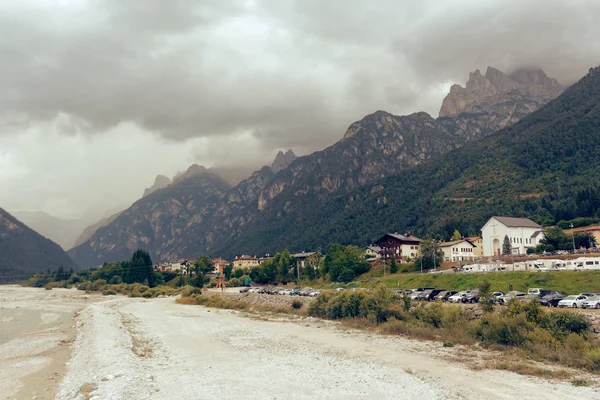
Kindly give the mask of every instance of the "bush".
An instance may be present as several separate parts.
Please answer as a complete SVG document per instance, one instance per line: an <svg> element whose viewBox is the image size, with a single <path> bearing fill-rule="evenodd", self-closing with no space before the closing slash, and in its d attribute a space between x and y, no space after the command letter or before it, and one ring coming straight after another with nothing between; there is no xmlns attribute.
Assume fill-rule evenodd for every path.
<svg viewBox="0 0 600 400"><path fill-rule="evenodd" d="M296 299L292 301L291 307L296 310L301 309L303 307L303 303L299 300Z"/></svg>
<svg viewBox="0 0 600 400"><path fill-rule="evenodd" d="M103 292L103 295L107 296L110 295L116 295L116 292L113 290L112 289L108 289Z"/></svg>
<svg viewBox="0 0 600 400"><path fill-rule="evenodd" d="M584 335L588 333L591 327L591 325L587 318L583 314L568 312L551 312L544 316L540 322L540 326L550 332L555 339L563 341L568 335L572 333L580 335Z"/></svg>
<svg viewBox="0 0 600 400"><path fill-rule="evenodd" d="M89 290L96 291L103 291L107 285L107 284L106 280L102 279L98 279L98 280L93 281L91 285L91 289Z"/></svg>
<svg viewBox="0 0 600 400"><path fill-rule="evenodd" d="M333 294L328 292L322 292L311 302L308 308L308 315L310 316L327 319L327 305L329 301L333 296Z"/></svg>
<svg viewBox="0 0 600 400"><path fill-rule="evenodd" d="M189 297L193 295L200 294L202 293L202 289L200 288L187 285L183 287L181 293L182 297Z"/></svg>
<svg viewBox="0 0 600 400"><path fill-rule="evenodd" d="M519 314L515 316L491 314L483 318L479 327L476 333L478 338L485 344L498 344L508 346L524 346L528 341L528 336L534 327L532 323L528 322L524 314Z"/></svg>

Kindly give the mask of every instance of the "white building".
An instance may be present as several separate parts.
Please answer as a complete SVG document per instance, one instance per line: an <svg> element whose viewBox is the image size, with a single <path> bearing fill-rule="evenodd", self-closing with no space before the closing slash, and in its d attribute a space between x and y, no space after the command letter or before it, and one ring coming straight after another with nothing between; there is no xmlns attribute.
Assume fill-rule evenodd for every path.
<svg viewBox="0 0 600 400"><path fill-rule="evenodd" d="M460 240L447 242L443 242L439 244L439 248L443 251L445 261L471 261L475 260L476 256L475 255L476 245L467 239L462 239Z"/></svg>
<svg viewBox="0 0 600 400"><path fill-rule="evenodd" d="M381 259L381 248L377 246L368 246L365 251L365 256L370 259Z"/></svg>
<svg viewBox="0 0 600 400"><path fill-rule="evenodd" d="M543 229L540 225L526 218L500 217L494 216L482 228L483 255L487 257L501 255L505 236L508 236L511 244L512 254L517 255L526 253L527 248L535 248L540 242L544 238Z"/></svg>

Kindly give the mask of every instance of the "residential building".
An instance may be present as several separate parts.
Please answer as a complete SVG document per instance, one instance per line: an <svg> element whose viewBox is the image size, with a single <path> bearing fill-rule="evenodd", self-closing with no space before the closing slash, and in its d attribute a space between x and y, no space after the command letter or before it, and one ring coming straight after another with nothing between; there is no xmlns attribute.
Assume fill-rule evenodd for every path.
<svg viewBox="0 0 600 400"><path fill-rule="evenodd" d="M413 258L417 256L419 251L421 239L414 236L409 233L404 234L404 235L396 233L388 233L376 241L375 245L381 249L381 257L386 260L392 259L392 256L399 260L403 259L405 257Z"/></svg>
<svg viewBox="0 0 600 400"><path fill-rule="evenodd" d="M301 268L305 268L307 259L317 253L313 252L301 252L299 253L292 254L292 255L296 260L297 265Z"/></svg>
<svg viewBox="0 0 600 400"><path fill-rule="evenodd" d="M444 255L444 261L471 261L475 260L474 251L476 247L469 239L462 239L457 241L443 242L439 243L439 247L442 251Z"/></svg>
<svg viewBox="0 0 600 400"><path fill-rule="evenodd" d="M214 267L212 272L216 274L217 273L221 270L223 270L227 265L228 267L229 263L227 260L220 258L213 258L212 261Z"/></svg>
<svg viewBox="0 0 600 400"><path fill-rule="evenodd" d="M574 233L587 233L594 237L596 241L596 247L600 246L600 226L596 225L596 226L581 227L573 229L574 230L569 229L565 230L565 234L569 235L569 236L573 234ZM593 247L595 246L590 246Z"/></svg>
<svg viewBox="0 0 600 400"><path fill-rule="evenodd" d="M380 247L371 245L366 248L365 253L365 257L371 260L374 260L381 259L381 253L382 249Z"/></svg>
<svg viewBox="0 0 600 400"><path fill-rule="evenodd" d="M511 251L513 255L525 255L528 248L535 248L544 237L543 229L540 225L529 219L525 218L502 217L494 216L484 225L482 229L483 255L488 257L501 255L505 236L509 238L511 246Z"/></svg>
<svg viewBox="0 0 600 400"><path fill-rule="evenodd" d="M483 257L483 241L481 236L474 236L476 237L471 237L467 238L470 242L476 246L473 250L473 254L476 259Z"/></svg>
<svg viewBox="0 0 600 400"><path fill-rule="evenodd" d="M259 260L255 257L254 257L247 255L241 255L243 256L236 257L233 262L233 270L241 269L244 270L248 271L255 267L259 266Z"/></svg>

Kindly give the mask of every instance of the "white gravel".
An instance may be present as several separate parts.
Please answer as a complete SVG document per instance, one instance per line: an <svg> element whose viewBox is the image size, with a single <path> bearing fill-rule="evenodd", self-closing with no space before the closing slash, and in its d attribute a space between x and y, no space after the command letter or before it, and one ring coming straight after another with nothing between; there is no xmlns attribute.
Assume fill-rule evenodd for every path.
<svg viewBox="0 0 600 400"><path fill-rule="evenodd" d="M462 364L445 361L436 356L440 344L417 342L401 338L392 338L335 329L332 323L309 320L302 322L267 322L239 316L234 312L174 304L173 299L117 299L88 306L78 317L78 335L67 373L61 384L57 399L246 399L517 399L590 399L599 398L595 388L577 388L566 382L551 382L500 371L472 371Z"/></svg>

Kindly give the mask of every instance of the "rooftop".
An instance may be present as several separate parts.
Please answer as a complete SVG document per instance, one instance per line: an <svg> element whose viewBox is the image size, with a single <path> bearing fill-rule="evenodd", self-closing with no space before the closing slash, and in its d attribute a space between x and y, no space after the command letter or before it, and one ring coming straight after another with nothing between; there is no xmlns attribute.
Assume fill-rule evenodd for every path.
<svg viewBox="0 0 600 400"><path fill-rule="evenodd" d="M542 228L540 225L531 220L527 218L503 217L495 216L491 217L497 220L503 224L508 227L517 227L538 228Z"/></svg>

